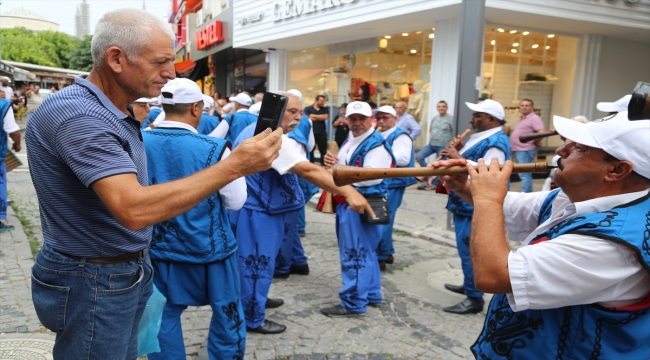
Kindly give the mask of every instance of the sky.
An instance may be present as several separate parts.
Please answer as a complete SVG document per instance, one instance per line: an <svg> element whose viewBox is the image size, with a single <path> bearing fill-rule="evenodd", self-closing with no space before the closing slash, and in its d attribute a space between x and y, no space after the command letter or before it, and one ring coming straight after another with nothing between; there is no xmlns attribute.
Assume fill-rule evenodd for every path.
<svg viewBox="0 0 650 360"><path fill-rule="evenodd" d="M8 10L22 7L27 10L31 11L42 16L47 20L59 24L59 31L75 36L75 17L77 5L81 4L82 0L0 0L0 13L4 13ZM97 23L101 16L106 13L116 9L130 7L142 9L143 4L143 0L87 0L90 11L90 32L92 34ZM147 11L166 20L171 1L167 0L145 0L144 2Z"/></svg>

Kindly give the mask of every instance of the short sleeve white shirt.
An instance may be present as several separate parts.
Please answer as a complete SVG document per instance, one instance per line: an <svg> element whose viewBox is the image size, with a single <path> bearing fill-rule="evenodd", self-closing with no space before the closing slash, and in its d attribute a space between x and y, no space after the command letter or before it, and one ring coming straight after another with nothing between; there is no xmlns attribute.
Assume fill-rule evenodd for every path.
<svg viewBox="0 0 650 360"><path fill-rule="evenodd" d="M308 161L306 157L306 152L304 146L295 140L289 137L284 133L281 138L282 144L279 153L279 157L273 161L271 167L277 171L281 175L285 174L297 164L303 161Z"/></svg>
<svg viewBox="0 0 650 360"><path fill-rule="evenodd" d="M384 146L380 146L368 151L364 160L364 168L389 168L392 162L391 156ZM357 137L350 136L346 142L339 151L338 156L338 164L348 165L352 156L360 144L376 130L371 127L367 132ZM382 179L378 179L354 183L353 186L366 187L381 183Z"/></svg>
<svg viewBox="0 0 650 360"><path fill-rule="evenodd" d="M462 155L476 144L481 141L503 130L499 127L472 134L467 142L459 152L460 155ZM494 147L490 147L487 151L483 158L486 163L489 163L493 157L497 157L500 164L505 163L505 153L501 149ZM471 161L472 164L476 162Z"/></svg>
<svg viewBox="0 0 650 360"><path fill-rule="evenodd" d="M396 166L403 167L408 166L410 162L413 149L413 142L411 138L407 133L403 133L395 138L392 145L393 156L394 156L397 163ZM397 127L394 127L385 131L381 132L381 134L385 139L394 132L396 131Z"/></svg>

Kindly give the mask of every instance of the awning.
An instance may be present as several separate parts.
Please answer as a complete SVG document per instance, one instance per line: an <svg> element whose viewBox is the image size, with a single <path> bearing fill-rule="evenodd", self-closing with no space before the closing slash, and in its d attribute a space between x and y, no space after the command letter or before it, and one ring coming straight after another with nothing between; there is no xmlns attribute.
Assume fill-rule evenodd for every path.
<svg viewBox="0 0 650 360"><path fill-rule="evenodd" d="M0 75L3 75L8 76L12 78L14 77L15 71L14 67L1 61L0 62Z"/></svg>
<svg viewBox="0 0 650 360"><path fill-rule="evenodd" d="M196 66L196 62L190 60L186 60L179 63L175 63L174 65L177 72L181 73L185 73L190 71Z"/></svg>

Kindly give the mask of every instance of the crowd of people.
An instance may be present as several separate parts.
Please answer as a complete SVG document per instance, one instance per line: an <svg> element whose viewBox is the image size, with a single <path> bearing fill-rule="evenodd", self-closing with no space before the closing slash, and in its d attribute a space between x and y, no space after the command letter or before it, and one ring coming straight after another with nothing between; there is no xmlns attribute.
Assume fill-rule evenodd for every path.
<svg viewBox="0 0 650 360"><path fill-rule="evenodd" d="M480 358L523 358L559 356L618 358L644 358L650 350L650 257L648 231L650 172L650 120L628 121L626 111L587 124L555 117L554 126L566 142L558 149L557 190L538 193L508 193L512 150L518 161L529 161L533 149L515 147L504 131L504 108L493 99L464 104L473 112L469 122L474 132L467 140L452 137L452 118L444 101L437 103L438 114L431 120L429 144L416 157L412 140L422 132L402 103L379 107L357 100L344 105L336 120L338 153L328 152L323 122L330 116L322 96L311 106L303 108L301 93L294 89L277 93L289 99L278 129L254 134L262 96L239 93L226 98L205 96L195 82L175 77L173 35L165 23L143 11L130 9L110 11L99 20L92 42L93 70L42 103L32 115L25 132L30 168L41 210L44 244L32 269L32 299L41 324L55 333L54 359L134 359L138 356L137 335L139 322L154 287L166 298L158 340L162 351L147 355L151 359L175 359L185 357L180 314L189 306L211 305L213 311L208 338L208 354L213 359L244 359L246 333L279 334L287 327L265 318L266 309L283 306L283 300L268 297L273 278L310 274L302 242L305 204L319 188L333 194L342 284L339 304L320 309L323 316L363 316L369 307L383 304L380 271L394 261L392 226L406 188L418 182L413 178L367 180L337 187L326 167L337 164L374 168L425 166L467 166L470 176L441 177L449 193L447 208L453 214L464 279L463 285L444 285L468 298L443 310L461 315L484 310L483 291L496 294L487 310L486 325L472 350ZM522 119L513 133L541 132L531 100L521 100ZM523 246L515 252L507 248L507 239L521 240ZM448 158L428 165L424 159L434 154ZM321 154L318 165L313 162L316 145Z"/></svg>

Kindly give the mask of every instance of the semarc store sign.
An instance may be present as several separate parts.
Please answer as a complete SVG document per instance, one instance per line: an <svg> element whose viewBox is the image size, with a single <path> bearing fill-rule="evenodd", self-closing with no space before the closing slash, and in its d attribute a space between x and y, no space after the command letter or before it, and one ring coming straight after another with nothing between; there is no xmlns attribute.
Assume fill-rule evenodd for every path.
<svg viewBox="0 0 650 360"><path fill-rule="evenodd" d="M337 7L354 2L354 0L284 0L282 1L278 1L274 4L273 13L273 21L277 22L278 21L285 20L305 14L307 14L320 11L325 9Z"/></svg>

